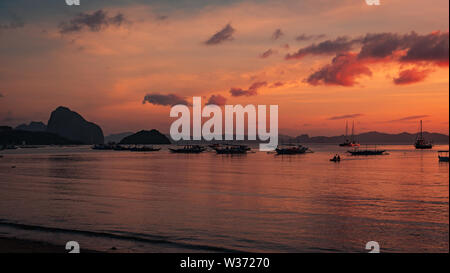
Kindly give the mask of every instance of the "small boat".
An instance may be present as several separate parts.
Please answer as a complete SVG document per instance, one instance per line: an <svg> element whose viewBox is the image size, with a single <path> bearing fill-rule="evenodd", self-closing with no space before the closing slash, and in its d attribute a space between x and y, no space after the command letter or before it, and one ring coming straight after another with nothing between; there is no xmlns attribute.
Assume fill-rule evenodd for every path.
<svg viewBox="0 0 450 273"><path fill-rule="evenodd" d="M277 154L282 155L305 154L303 153L306 153L309 149L310 148L297 144L299 145L292 144L288 144L286 145L282 145L278 146L275 150Z"/></svg>
<svg viewBox="0 0 450 273"><path fill-rule="evenodd" d="M4 149L5 150L14 150L19 148L15 145L4 145L0 150Z"/></svg>
<svg viewBox="0 0 450 273"><path fill-rule="evenodd" d="M424 137L423 138L422 123L422 119L420 122L420 131L417 137L414 145L416 149L432 149L433 145L431 142L426 141Z"/></svg>
<svg viewBox="0 0 450 273"><path fill-rule="evenodd" d="M361 145L355 141L354 138L354 121L352 125L352 130L351 139L348 138L348 122L346 122L346 131L345 136L346 138L344 142L340 144L339 145L339 146L344 147L358 147Z"/></svg>
<svg viewBox="0 0 450 273"><path fill-rule="evenodd" d="M249 150L250 152L251 148L245 145L226 145L225 147L215 146L213 147L209 146L217 152L217 154L246 154Z"/></svg>
<svg viewBox="0 0 450 273"><path fill-rule="evenodd" d="M130 151L139 152L147 152L158 151L162 149L160 148L155 148L152 146L144 146L138 147L140 146L136 146L129 148Z"/></svg>
<svg viewBox="0 0 450 273"><path fill-rule="evenodd" d="M207 149L199 145L186 145L182 148L175 149L173 148L169 148L170 151L174 153L201 153L205 151Z"/></svg>
<svg viewBox="0 0 450 273"><path fill-rule="evenodd" d="M382 155L387 151L385 150L379 150L375 148L374 149L370 149L366 147L367 148L363 149L356 148L353 150L346 151L349 153L353 156L357 156L361 155L365 156L372 155Z"/></svg>
<svg viewBox="0 0 450 273"><path fill-rule="evenodd" d="M118 151L125 151L130 150L130 147L119 145L114 145L113 148L113 150Z"/></svg>
<svg viewBox="0 0 450 273"><path fill-rule="evenodd" d="M113 150L115 146L114 144L96 144L92 146L91 149L98 150Z"/></svg>
<svg viewBox="0 0 450 273"><path fill-rule="evenodd" d="M439 162L449 162L449 151L447 150L441 150L443 151L438 151L438 154Z"/></svg>

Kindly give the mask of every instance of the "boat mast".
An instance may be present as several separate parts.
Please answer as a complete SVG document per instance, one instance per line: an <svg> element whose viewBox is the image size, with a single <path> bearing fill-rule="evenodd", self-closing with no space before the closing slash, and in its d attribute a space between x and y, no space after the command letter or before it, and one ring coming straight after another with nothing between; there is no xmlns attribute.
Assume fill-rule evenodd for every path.
<svg viewBox="0 0 450 273"><path fill-rule="evenodd" d="M420 139L423 139L422 122L422 120L420 120Z"/></svg>
<svg viewBox="0 0 450 273"><path fill-rule="evenodd" d="M346 127L345 134L347 140L348 138L348 121L346 121Z"/></svg>
<svg viewBox="0 0 450 273"><path fill-rule="evenodd" d="M352 132L351 139L353 142L354 138L354 120L352 123Z"/></svg>

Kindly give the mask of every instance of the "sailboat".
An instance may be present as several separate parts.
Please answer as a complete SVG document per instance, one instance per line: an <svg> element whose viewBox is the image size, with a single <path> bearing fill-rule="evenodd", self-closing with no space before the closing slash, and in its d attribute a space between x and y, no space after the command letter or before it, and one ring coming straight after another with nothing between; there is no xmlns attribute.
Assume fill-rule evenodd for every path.
<svg viewBox="0 0 450 273"><path fill-rule="evenodd" d="M426 141L424 137L423 138L422 120L420 120L420 131L417 137L414 145L416 149L431 149L433 146L434 145L430 142Z"/></svg>
<svg viewBox="0 0 450 273"><path fill-rule="evenodd" d="M346 132L345 134L346 138L344 142L344 143L339 144L339 146L344 147L358 147L361 145L355 141L354 138L354 121L352 124L352 132L351 139L348 138L348 123L346 120Z"/></svg>

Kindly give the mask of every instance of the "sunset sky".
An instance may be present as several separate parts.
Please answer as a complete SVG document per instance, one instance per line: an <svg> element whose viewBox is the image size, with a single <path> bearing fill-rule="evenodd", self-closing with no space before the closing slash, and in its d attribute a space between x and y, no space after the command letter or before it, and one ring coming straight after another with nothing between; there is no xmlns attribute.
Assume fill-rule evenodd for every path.
<svg viewBox="0 0 450 273"><path fill-rule="evenodd" d="M346 120L355 122L358 132L379 131L393 133L416 132L420 118L424 120L425 130L449 134L449 0L381 0L381 6L368 6L364 0L211 0L207 1L193 0L81 0L81 6L67 6L64 0L0 0L0 125L14 126L32 121L47 122L51 111L60 105L68 107L101 126L105 134L155 128L167 134L172 120L169 116L170 106L175 103L190 103L193 96L202 96L204 104L209 101L220 104L254 104L279 105L279 127L282 134L338 135L344 133Z"/></svg>

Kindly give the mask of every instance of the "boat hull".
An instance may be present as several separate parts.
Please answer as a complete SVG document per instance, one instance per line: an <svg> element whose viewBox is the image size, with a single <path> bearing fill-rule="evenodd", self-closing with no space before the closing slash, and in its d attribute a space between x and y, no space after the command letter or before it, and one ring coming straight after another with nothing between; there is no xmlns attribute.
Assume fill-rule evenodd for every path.
<svg viewBox="0 0 450 273"><path fill-rule="evenodd" d="M362 151L347 151L353 156L361 156L378 155L383 155L385 151L386 150L380 150L372 151L368 150L364 150Z"/></svg>
<svg viewBox="0 0 450 273"><path fill-rule="evenodd" d="M449 157L447 156L439 156L439 162L449 162Z"/></svg>
<svg viewBox="0 0 450 273"><path fill-rule="evenodd" d="M432 149L433 145L432 147L432 144L416 144L415 147L417 149Z"/></svg>

